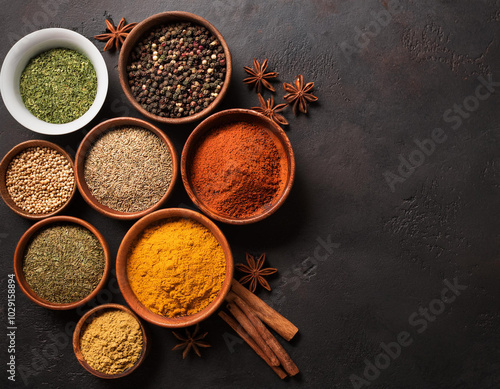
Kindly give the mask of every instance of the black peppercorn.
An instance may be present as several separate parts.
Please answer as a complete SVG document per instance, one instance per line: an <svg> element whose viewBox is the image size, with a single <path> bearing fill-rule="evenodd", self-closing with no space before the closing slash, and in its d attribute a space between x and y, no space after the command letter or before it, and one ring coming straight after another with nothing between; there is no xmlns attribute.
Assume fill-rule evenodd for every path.
<svg viewBox="0 0 500 389"><path fill-rule="evenodd" d="M226 71L226 66L225 56L221 45L206 28L190 23L176 23L156 28L142 38L132 52L127 70L132 93L143 108L161 117L173 117L177 118L192 115L209 106L212 101L216 98L223 85Z"/></svg>

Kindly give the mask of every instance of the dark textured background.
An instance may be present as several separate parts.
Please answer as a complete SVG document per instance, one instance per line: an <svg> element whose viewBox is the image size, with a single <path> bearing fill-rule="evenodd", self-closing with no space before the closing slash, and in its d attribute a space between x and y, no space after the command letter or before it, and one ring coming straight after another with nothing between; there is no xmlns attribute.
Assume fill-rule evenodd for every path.
<svg viewBox="0 0 500 389"><path fill-rule="evenodd" d="M377 33L374 16L390 6L390 1L365 0L345 1L142 1L42 0L1 2L1 59L16 40L35 29L54 26L73 29L89 38L104 31L104 19L110 16L116 25L123 15L131 23L161 11L186 10L206 18L220 30L231 49L235 72L223 108L255 106L258 97L242 83L243 67L254 59L269 58L271 70L280 72L280 82L289 82L301 72L307 81L314 81L319 103L311 107L309 116L293 117L290 109L286 114L291 124L288 132L297 160L297 179L285 206L267 220L248 227L220 226L231 244L237 262L244 261L244 252L268 253L269 264L280 271L271 281L273 293L259 293L300 328L300 336L285 346L301 370L300 376L283 382L245 345L236 344L231 352L223 338L232 332L216 315L202 324L213 347L203 352L203 358L181 359L180 353L169 351L177 343L169 330L148 325L153 346L142 368L119 382L106 382L91 376L78 364L63 335L52 341L50 336L64 332L65 324L77 321L82 312L54 312L35 305L17 290L17 367L33 374L26 379L27 387L138 388L300 387L317 388L351 388L350 375L362 376L366 360L374 362L382 343L393 342L401 331L408 331L414 341L372 383L369 388L499 388L500 380L499 192L500 188L499 132L500 128L499 92L490 95L455 131L442 114L474 93L481 75L500 81L500 1L401 0L401 11ZM140 116L127 102L118 84L117 54L107 52L103 54L110 74L110 89L102 112L83 130L69 136L43 137L19 126L0 103L0 155L21 141L37 138L48 139L75 151L86 130L105 119L118 116ZM15 215L2 203L0 207L2 326L6 326L6 284L17 240L32 223ZM406 158L417 148L413 140L425 140L439 126L448 137L404 182L397 183L393 193L383 175L387 172L397 173L400 155ZM468 288L420 333L408 322L412 314L441 296L444 280L454 280ZM78 194L67 213L90 221L105 235L115 255L121 239L131 224L108 219L92 211ZM341 50L344 41L354 47L359 32L371 26L375 32L362 49L348 58ZM179 128L159 125L174 141L179 154L193 125ZM337 243L326 260L314 260L318 238ZM113 278L97 302L123 302ZM180 182L167 206L192 206ZM6 381L6 337L1 335L2 386ZM25 387L18 369L16 387ZM277 100L284 95L278 83ZM45 352L51 359L36 360ZM105 45L93 40L100 49Z"/></svg>

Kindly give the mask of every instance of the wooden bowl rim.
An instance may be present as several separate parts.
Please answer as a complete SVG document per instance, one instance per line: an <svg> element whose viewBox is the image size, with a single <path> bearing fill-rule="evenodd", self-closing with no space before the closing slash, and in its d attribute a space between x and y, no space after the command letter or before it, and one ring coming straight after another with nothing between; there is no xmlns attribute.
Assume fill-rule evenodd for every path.
<svg viewBox="0 0 500 389"><path fill-rule="evenodd" d="M128 308L120 304L112 303L97 306L85 313L80 319L77 324L73 334L73 350L78 361L84 368L86 370L97 377L105 379L117 379L129 375L141 365L146 355L148 347L148 338L146 330L138 316ZM143 345L141 354L133 366L120 373L114 374L109 374L98 371L91 367L86 361L81 351L80 342L81 331L85 325L90 323L91 321L87 322L89 318L93 315L95 316L101 312L98 311L105 311L107 310L120 310L126 312L136 319L141 329L143 337Z"/></svg>
<svg viewBox="0 0 500 389"><path fill-rule="evenodd" d="M108 217L120 220L131 220L140 218L153 211L161 207L172 195L179 173L179 165L178 156L175 147L169 137L157 127L152 124L141 119L130 117L119 117L106 120L96 125L84 138L80 144L75 157L75 171L76 183L80 193L86 202L94 209L100 213ZM151 131L159 137L166 145L171 155L172 163L172 176L170 184L167 190L161 199L156 203L147 209L137 212L128 213L115 210L102 204L92 195L88 186L84 178L84 168L86 155L98 137L105 132L114 128L128 125L137 126Z"/></svg>
<svg viewBox="0 0 500 389"><path fill-rule="evenodd" d="M186 191L193 202L201 211L213 219L224 223L236 225L244 225L254 223L264 219L276 212L283 205L291 190L295 177L295 161L293 149L287 135L282 128L264 115L249 109L230 109L218 112L210 116L200 123L193 131L188 138L184 146L181 156L181 171L182 181ZM242 116L248 116L267 124L267 130L273 133L282 146L288 163L288 180L279 197L274 205L262 213L246 218L233 218L220 215L216 213L206 206L198 197L192 187L188 175L188 162L199 140L209 131L217 127L218 122L222 120L229 122L233 116L235 121L241 120Z"/></svg>
<svg viewBox="0 0 500 389"><path fill-rule="evenodd" d="M155 14L138 23L130 33L124 43L120 52L118 63L118 69L120 84L125 95L135 109L149 119L157 121L162 123L175 125L191 123L199 120L205 117L215 110L227 93L232 75L232 61L230 51L227 43L220 32L209 22L200 16L189 12L179 11L169 11ZM226 58L226 74L222 88L215 100L206 108L199 112L193 115L181 118L169 118L163 117L153 114L146 110L136 101L131 92L128 82L127 65L130 53L133 48L142 35L154 27L160 25L170 22L180 22L183 21L191 22L201 25L209 30L219 41L224 50Z"/></svg>
<svg viewBox="0 0 500 389"><path fill-rule="evenodd" d="M69 153L57 144L44 140L29 140L18 144L11 149L3 158L0 163L0 195L7 206L18 215L30 220L41 220L58 214L64 211L68 206L74 197L76 191L77 183L75 171L75 165L73 160ZM12 159L23 151L32 147L47 147L55 150L65 157L69 162L73 172L74 182L71 193L67 201L59 208L51 213L43 214L31 214L18 207L9 195L6 185L6 173Z"/></svg>
<svg viewBox="0 0 500 389"><path fill-rule="evenodd" d="M116 274L119 287L125 300L132 310L139 316L150 323L167 328L178 328L187 327L198 323L204 320L214 313L223 302L230 289L234 270L233 258L229 244L227 240L222 232L215 223L205 216L197 212L183 208L170 208L156 211L142 218L133 225L125 235L119 247L116 262ZM209 305L197 313L190 315L171 318L154 313L147 309L138 299L132 290L128 282L127 269L127 259L130 247L134 240L142 231L153 223L163 220L173 218L186 218L198 222L207 228L215 237L223 249L226 263L226 272L222 287L217 296Z"/></svg>
<svg viewBox="0 0 500 389"><path fill-rule="evenodd" d="M110 271L110 258L111 256L109 247L104 237L96 227L82 219L70 216L54 216L37 222L26 231L19 240L15 250L13 267L19 287L22 291L30 300L43 307L54 310L69 310L84 305L95 297L105 285ZM87 229L97 237L104 251L104 259L105 263L103 275L100 281L96 287L91 293L81 300L70 303L63 304L50 302L36 295L26 281L22 268L25 250L32 237L41 229L51 224L57 223L71 223L79 225Z"/></svg>

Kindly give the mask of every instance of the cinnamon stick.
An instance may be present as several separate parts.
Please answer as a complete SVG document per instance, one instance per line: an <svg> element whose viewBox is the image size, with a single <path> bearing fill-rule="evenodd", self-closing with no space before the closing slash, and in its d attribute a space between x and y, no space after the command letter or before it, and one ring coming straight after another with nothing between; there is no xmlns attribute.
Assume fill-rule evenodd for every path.
<svg viewBox="0 0 500 389"><path fill-rule="evenodd" d="M272 366L279 366L280 363L277 357L268 345L261 336L245 314L233 303L229 303L228 308L238 322L247 332L257 344L260 348L266 355L270 361Z"/></svg>
<svg viewBox="0 0 500 389"><path fill-rule="evenodd" d="M236 322L233 318L223 311L219 311L219 315L228 325L232 327L235 332L264 360L273 370L280 378L280 379L284 379L287 375L280 366L273 366L270 360L243 328L243 327Z"/></svg>
<svg viewBox="0 0 500 389"><path fill-rule="evenodd" d="M274 329L278 334L288 341L292 339L298 331L298 328L288 320L243 286L233 278L232 287L233 292L246 302L252 309L258 317L270 327Z"/></svg>
<svg viewBox="0 0 500 389"><path fill-rule="evenodd" d="M285 350L277 340L265 326L252 310L240 297L236 296L232 291L228 295L247 317L251 323L270 348L274 353L287 373L292 376L293 376L299 373L299 369Z"/></svg>

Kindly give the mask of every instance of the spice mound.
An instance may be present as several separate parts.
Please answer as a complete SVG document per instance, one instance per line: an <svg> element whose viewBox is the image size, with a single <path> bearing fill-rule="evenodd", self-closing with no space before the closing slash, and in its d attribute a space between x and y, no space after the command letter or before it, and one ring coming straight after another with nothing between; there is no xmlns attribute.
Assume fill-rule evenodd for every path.
<svg viewBox="0 0 500 389"><path fill-rule="evenodd" d="M7 192L17 207L30 214L39 215L55 212L69 201L75 185L73 169L66 157L54 149L47 147L30 147L21 152L12 159L6 171L5 177Z"/></svg>
<svg viewBox="0 0 500 389"><path fill-rule="evenodd" d="M156 204L166 193L171 183L173 171L172 156L166 144L152 131L139 127L120 127L106 132L96 141L87 154L84 164L84 178L92 194L98 202L114 210L129 213L142 211Z"/></svg>
<svg viewBox="0 0 500 389"><path fill-rule="evenodd" d="M104 250L96 236L84 227L70 223L62 223L48 226L40 230L32 239L28 245L23 258L23 272L27 283L36 295L52 303L65 304L76 302L86 297L96 288L103 276L105 264Z"/></svg>
<svg viewBox="0 0 500 389"><path fill-rule="evenodd" d="M177 23L164 25L156 28L145 34L132 51L127 69L131 93L142 108L155 115L168 118L179 118L193 115L208 107L216 98L222 89L226 72L226 60L224 50L220 43L214 35L204 27L193 23Z"/></svg>
<svg viewBox="0 0 500 389"><path fill-rule="evenodd" d="M234 218L247 218L260 214L274 205L279 198L285 186L288 169L284 152L272 135L270 131L253 123L244 121L228 123L218 128L211 129L206 136L199 141L194 152L188 174L189 179L198 198L205 206L218 215Z"/></svg>
<svg viewBox="0 0 500 389"><path fill-rule="evenodd" d="M220 291L225 277L225 256L222 248L214 235L203 225L193 220L181 218L169 218L153 224L144 230L136 239L132 246L127 258L127 274L130 287L140 302L150 311L168 317L184 316L194 314L202 310L214 300Z"/></svg>
<svg viewBox="0 0 500 389"><path fill-rule="evenodd" d="M105 312L97 316L87 325L80 338L80 349L85 360L93 369L106 374L119 374L132 367L140 357L143 347L143 335L139 322L130 313L117 309L113 309Z"/></svg>
<svg viewBox="0 0 500 389"><path fill-rule="evenodd" d="M85 114L94 102L97 91L97 76L91 61L82 54L74 50L63 48L56 48L44 52L31 59L21 75L20 84L20 92L23 102L28 110L37 118L49 123L61 124L73 121Z"/></svg>

